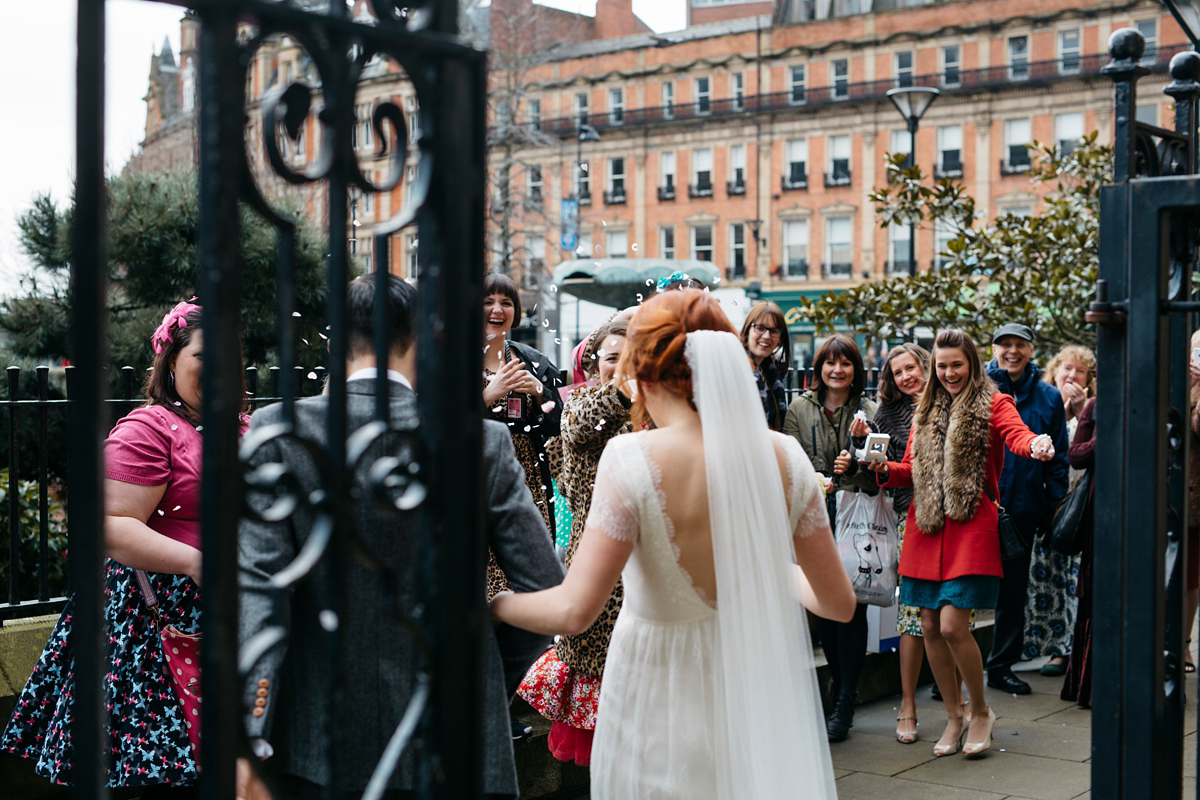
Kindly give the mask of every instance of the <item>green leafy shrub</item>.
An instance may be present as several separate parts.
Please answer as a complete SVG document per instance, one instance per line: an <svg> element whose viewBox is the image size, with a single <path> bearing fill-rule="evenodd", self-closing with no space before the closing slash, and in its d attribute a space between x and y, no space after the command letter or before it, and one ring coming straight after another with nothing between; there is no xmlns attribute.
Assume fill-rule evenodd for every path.
<svg viewBox="0 0 1200 800"><path fill-rule="evenodd" d="M39 484L32 480L19 480L17 506L20 547L18 585L20 600L36 600L39 595L40 546L39 519ZM47 559L50 597L59 597L65 594L67 587L66 552L67 544L67 527L65 509L52 495L48 501L48 536ZM7 602L11 585L11 575L9 469L4 467L0 472L0 602Z"/></svg>

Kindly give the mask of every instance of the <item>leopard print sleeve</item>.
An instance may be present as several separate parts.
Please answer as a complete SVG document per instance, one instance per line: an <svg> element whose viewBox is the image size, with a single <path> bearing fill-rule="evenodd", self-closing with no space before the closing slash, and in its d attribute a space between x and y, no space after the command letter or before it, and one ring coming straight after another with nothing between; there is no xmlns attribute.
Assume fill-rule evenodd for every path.
<svg viewBox="0 0 1200 800"><path fill-rule="evenodd" d="M561 434L565 445L578 451L595 448L598 452L616 431L629 423L630 413L621 402L615 383L610 383L600 386L584 387L574 392L566 402L561 425Z"/></svg>

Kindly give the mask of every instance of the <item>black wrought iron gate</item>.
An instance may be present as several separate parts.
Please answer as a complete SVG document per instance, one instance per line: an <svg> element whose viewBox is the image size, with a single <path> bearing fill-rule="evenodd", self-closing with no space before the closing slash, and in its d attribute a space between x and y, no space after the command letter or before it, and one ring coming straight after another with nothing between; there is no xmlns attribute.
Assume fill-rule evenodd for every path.
<svg viewBox="0 0 1200 800"><path fill-rule="evenodd" d="M1191 300L1200 206L1196 103L1200 95L1200 53L1179 52L1170 63L1171 84L1164 90L1175 102L1174 131L1137 122L1137 80L1148 71L1138 65L1145 43L1136 29L1115 31L1108 45L1113 60L1104 70L1115 83L1114 182L1101 195L1100 284L1088 318L1098 323L1098 359L1093 650L1092 797L1098 800L1180 798L1183 791L1183 641L1189 411L1189 341L1198 304Z"/></svg>
<svg viewBox="0 0 1200 800"><path fill-rule="evenodd" d="M380 288L389 265L389 235L417 219L421 241L418 332L421 427L412 448L421 458L376 464L381 488L420 482L425 614L417 622L429 691L413 695L420 722L420 797L457 798L478 796L481 772L479 634L485 622L484 608L482 508L477 491L482 436L477 386L481 367L479 301L483 275L485 57L456 38L458 0L368 0L375 20L351 19L345 0L190 0L200 22L200 158L199 293L204 319L202 542L204 551L204 673L202 798L233 798L235 757L244 752L237 630L236 532L245 480L238 456L240 262L238 248L238 203L246 202L276 226L280 243L276 283L284 398L292 397L293 224L273 210L252 179L245 138L246 70L250 55L264 37L286 35L303 44L321 80L318 88L295 82L264 100L263 143L275 172L291 184L325 180L328 200L328 298L330 411L322 490L290 501L319 504L335 526L320 556L331 564L333 610L336 614L337 579L346 551L349 496L347 454L345 376L348 191L391 190L404 174L407 129L403 111L388 101L375 106L373 124L379 140L393 142L388 181L374 186L359 170L351 142L356 84L366 61L379 54L403 66L421 107L418 184L394 220L375 229L375 263ZM71 424L71 576L76 596L97 601L76 603L74 642L78 686L75 708L75 797L104 797L101 591L103 485L101 409L105 364L104 25L104 0L78 0L77 209L75 220L73 350L83 391ZM308 173L290 171L275 140L281 126L294 138L297 109L305 110L319 89L322 154ZM386 291L376 291L376 353L387 364ZM387 435L387 404L378 404L374 434ZM324 644L335 655L338 642L335 629Z"/></svg>

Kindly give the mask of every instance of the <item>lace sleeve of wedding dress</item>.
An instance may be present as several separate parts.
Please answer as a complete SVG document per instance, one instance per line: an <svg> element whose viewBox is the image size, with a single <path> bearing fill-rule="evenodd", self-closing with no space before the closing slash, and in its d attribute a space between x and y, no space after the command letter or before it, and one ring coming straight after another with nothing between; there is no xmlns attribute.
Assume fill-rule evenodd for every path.
<svg viewBox="0 0 1200 800"><path fill-rule="evenodd" d="M717 699L716 796L721 799L798 797L834 800L836 792L805 615L794 597L792 567L795 555L790 533L793 526L774 445L761 410L761 402L749 362L739 339L731 333L707 330L688 333L685 354L692 372L693 396L701 420L717 593L720 637ZM793 493L807 514L815 481L811 466L790 463Z"/></svg>
<svg viewBox="0 0 1200 800"><path fill-rule="evenodd" d="M628 446L638 446L637 441L625 441L636 434L615 437L606 447L598 464L592 499L585 528L595 529L618 541L635 541L640 530L639 507L636 499L625 479L630 471L623 465L628 456Z"/></svg>
<svg viewBox="0 0 1200 800"><path fill-rule="evenodd" d="M789 522L793 536L806 537L811 535L816 531L830 528L825 497L810 461L803 449L793 437L783 434L775 434L777 441L781 441L784 448L788 470Z"/></svg>

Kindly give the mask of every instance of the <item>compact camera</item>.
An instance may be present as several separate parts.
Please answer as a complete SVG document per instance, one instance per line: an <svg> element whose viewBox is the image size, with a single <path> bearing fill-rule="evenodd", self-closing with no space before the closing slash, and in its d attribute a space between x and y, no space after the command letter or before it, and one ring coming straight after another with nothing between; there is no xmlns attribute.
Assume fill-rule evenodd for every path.
<svg viewBox="0 0 1200 800"><path fill-rule="evenodd" d="M861 460L869 462L883 462L887 461L887 452L890 439L890 435L885 433L869 433L866 439Z"/></svg>

